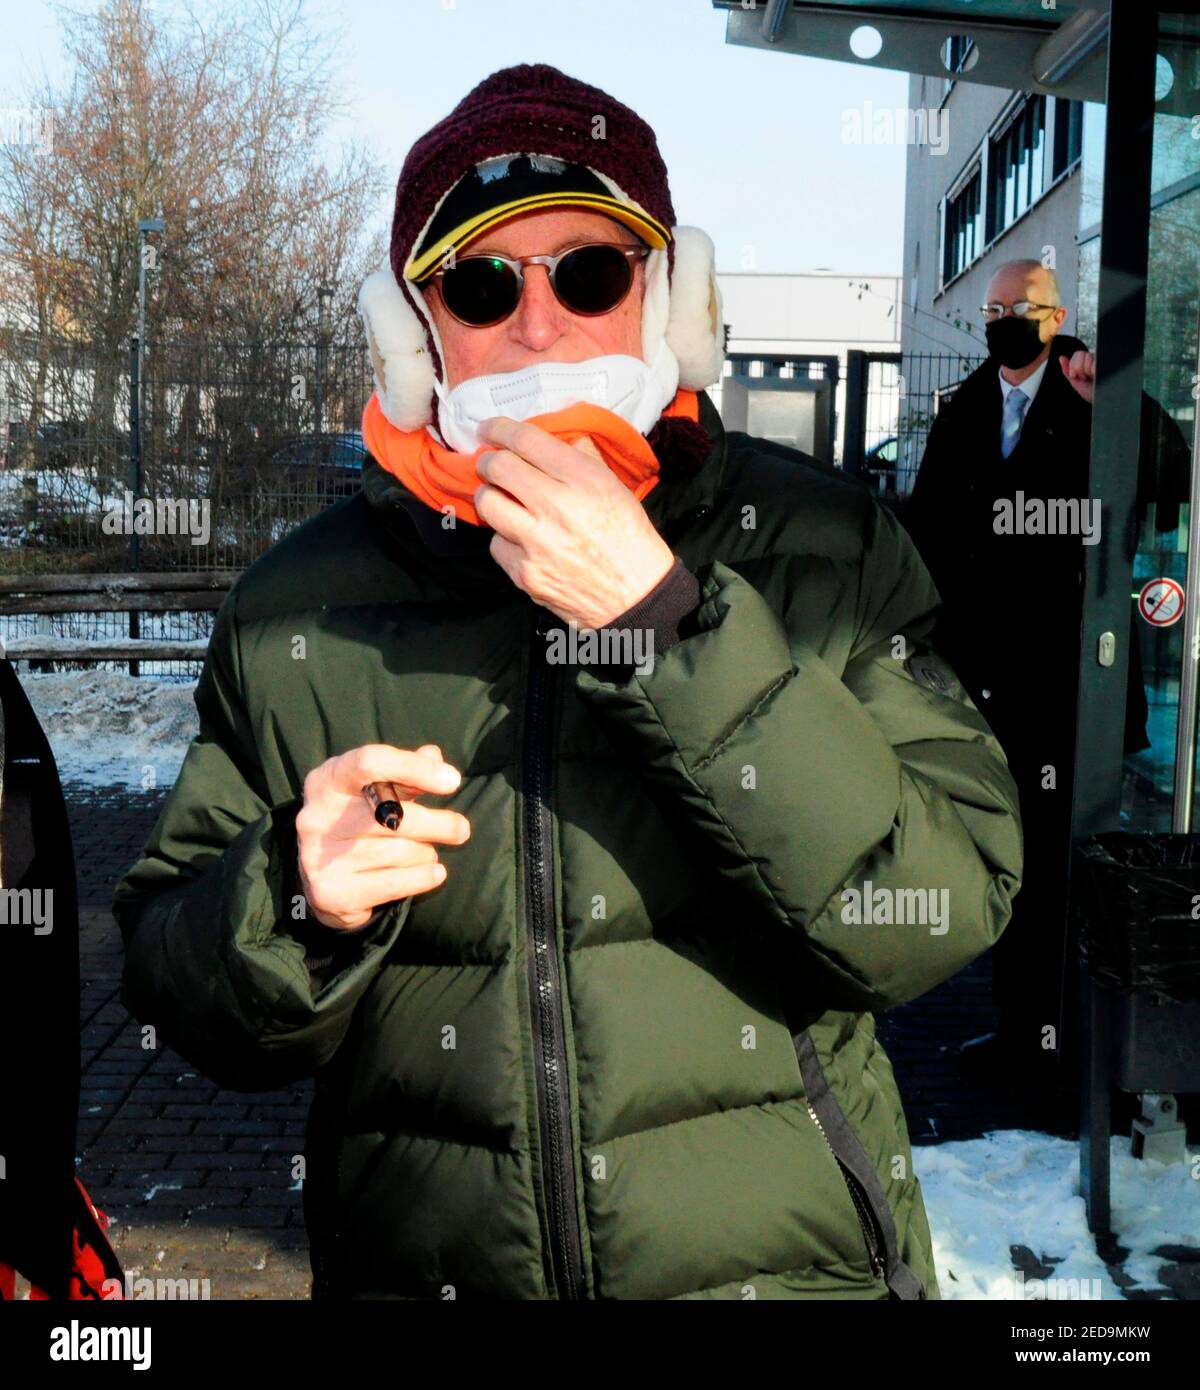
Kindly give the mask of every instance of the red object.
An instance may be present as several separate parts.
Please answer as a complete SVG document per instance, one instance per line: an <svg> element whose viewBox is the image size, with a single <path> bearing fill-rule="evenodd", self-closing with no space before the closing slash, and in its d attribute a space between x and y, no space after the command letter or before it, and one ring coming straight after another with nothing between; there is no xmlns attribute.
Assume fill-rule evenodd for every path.
<svg viewBox="0 0 1200 1390"><path fill-rule="evenodd" d="M1185 599L1184 590L1178 582L1168 577L1159 577L1148 581L1139 592L1138 607L1141 615L1151 626L1164 627L1174 624L1183 614Z"/></svg>
<svg viewBox="0 0 1200 1390"><path fill-rule="evenodd" d="M107 1215L95 1206L77 1175L74 1180L77 1210L73 1232L73 1256L66 1298L70 1300L124 1300L124 1275L119 1261L105 1233L109 1224ZM12 1301L15 1293L15 1269L0 1261L0 1300ZM51 1295L31 1283L30 1300L50 1300ZM105 1291L104 1286L107 1281L116 1281L116 1288Z"/></svg>

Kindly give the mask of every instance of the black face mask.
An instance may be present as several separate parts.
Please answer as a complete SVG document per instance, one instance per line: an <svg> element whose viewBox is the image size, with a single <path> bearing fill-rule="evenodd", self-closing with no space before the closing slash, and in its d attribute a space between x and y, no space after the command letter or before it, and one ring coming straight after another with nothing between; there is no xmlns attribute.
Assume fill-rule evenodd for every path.
<svg viewBox="0 0 1200 1390"><path fill-rule="evenodd" d="M1006 316L985 325L986 338L990 356L1005 367L1016 370L1029 365L1038 355L1045 345L1039 337L1040 322L1031 319Z"/></svg>

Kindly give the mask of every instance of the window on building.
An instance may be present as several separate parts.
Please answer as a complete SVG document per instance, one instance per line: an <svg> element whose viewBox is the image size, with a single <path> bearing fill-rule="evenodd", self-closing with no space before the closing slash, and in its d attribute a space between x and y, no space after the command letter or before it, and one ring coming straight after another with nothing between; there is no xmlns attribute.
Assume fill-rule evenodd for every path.
<svg viewBox="0 0 1200 1390"><path fill-rule="evenodd" d="M977 168L955 194L947 199L945 210L943 258L943 282L948 281L969 265L982 249L982 172Z"/></svg>
<svg viewBox="0 0 1200 1390"><path fill-rule="evenodd" d="M1081 156L1083 116L1083 102L1056 98L1052 178L1057 178Z"/></svg>
<svg viewBox="0 0 1200 1390"><path fill-rule="evenodd" d="M987 212L987 238L989 242L1025 213L1043 192L1045 172L1045 97L1039 94L1026 102L1002 131L989 142L989 192Z"/></svg>
<svg viewBox="0 0 1200 1390"><path fill-rule="evenodd" d="M957 73L968 69L973 66L976 59L970 57L975 47L973 39L962 35L955 35L947 38L943 47L943 63L951 73Z"/></svg>

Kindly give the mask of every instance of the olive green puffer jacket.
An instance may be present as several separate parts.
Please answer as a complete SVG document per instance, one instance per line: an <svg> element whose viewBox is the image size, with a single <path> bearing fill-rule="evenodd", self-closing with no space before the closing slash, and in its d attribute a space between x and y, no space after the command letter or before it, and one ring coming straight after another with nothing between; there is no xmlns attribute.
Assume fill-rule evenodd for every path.
<svg viewBox="0 0 1200 1390"><path fill-rule="evenodd" d="M1022 866L1015 786L988 726L926 642L939 599L906 533L862 489L799 453L724 430L706 395L700 417L714 444L704 469L651 491L645 509L701 583L702 601L681 641L625 682L547 660L547 617L491 560L479 528L419 535L413 498L370 458L361 491L295 530L242 575L220 610L196 698L201 728L141 859L119 882L113 905L127 945L123 1002L201 1071L226 1087L257 1091L316 1074L303 1194L318 1298L939 1298L931 1240L892 1066L875 1036L873 1013L919 996L980 955L1003 931ZM447 804L471 819L470 841L440 850L449 878L433 892L389 905L327 964L310 963L294 890L295 827L305 774L332 755L373 742L439 746L464 779Z"/></svg>

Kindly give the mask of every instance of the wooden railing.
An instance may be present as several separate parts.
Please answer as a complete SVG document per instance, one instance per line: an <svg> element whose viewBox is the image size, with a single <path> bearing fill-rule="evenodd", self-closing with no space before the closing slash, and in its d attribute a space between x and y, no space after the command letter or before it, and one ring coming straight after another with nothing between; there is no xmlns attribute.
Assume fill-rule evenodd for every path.
<svg viewBox="0 0 1200 1390"><path fill-rule="evenodd" d="M138 613L218 609L240 571L227 569L210 571L151 572L17 576L0 576L0 615L55 614L86 612L125 612ZM86 639L40 635L10 638L0 643L0 655L12 660L130 661L153 660L203 660L208 639L185 641L130 637Z"/></svg>

